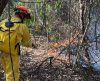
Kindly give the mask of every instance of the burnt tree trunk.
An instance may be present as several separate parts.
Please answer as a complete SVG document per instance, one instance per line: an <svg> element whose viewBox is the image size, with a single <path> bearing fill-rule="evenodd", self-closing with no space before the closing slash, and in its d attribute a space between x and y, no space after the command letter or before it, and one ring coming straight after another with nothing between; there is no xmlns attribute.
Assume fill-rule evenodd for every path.
<svg viewBox="0 0 100 81"><path fill-rule="evenodd" d="M9 0L0 0L0 17L5 7Z"/></svg>

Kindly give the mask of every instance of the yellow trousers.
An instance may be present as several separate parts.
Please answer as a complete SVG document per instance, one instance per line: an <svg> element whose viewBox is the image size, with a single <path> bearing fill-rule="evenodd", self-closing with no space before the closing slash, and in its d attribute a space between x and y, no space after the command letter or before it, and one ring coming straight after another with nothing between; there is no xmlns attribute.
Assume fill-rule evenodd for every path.
<svg viewBox="0 0 100 81"><path fill-rule="evenodd" d="M1 62L3 67L6 79L6 81L14 81L14 78L15 76L15 81L19 81L19 74L20 76L19 68L20 66L19 59L20 61L19 56L18 54L14 55L12 55L13 69L12 71L12 65L11 61L10 54L2 54L0 58L0 62ZM13 76L13 71L14 73L14 77Z"/></svg>

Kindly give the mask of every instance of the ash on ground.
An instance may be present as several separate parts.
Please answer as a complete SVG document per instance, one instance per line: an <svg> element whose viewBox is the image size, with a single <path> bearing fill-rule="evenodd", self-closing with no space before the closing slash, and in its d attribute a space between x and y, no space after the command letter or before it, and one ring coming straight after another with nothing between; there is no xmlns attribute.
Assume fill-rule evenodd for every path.
<svg viewBox="0 0 100 81"><path fill-rule="evenodd" d="M87 69L83 68L84 69L80 69L79 67L71 65L68 65L59 60L56 59L51 61L52 58L49 58L48 54L47 53L47 49L48 45L46 41L47 41L47 38L42 36L36 38L36 42L38 46L37 49L33 49L29 48L21 47L20 64L21 65L20 69L21 73L20 77L20 81L99 81L100 79L100 77L93 74L91 74L87 73ZM5 81L4 72L1 66L0 67L1 67L0 74L0 81Z"/></svg>

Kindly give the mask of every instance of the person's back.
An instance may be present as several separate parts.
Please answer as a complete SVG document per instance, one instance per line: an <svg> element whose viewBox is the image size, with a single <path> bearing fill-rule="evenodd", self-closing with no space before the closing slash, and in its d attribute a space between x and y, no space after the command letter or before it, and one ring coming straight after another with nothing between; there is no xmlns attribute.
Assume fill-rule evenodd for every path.
<svg viewBox="0 0 100 81"><path fill-rule="evenodd" d="M20 60L19 56L20 57L18 53L19 53L19 46L22 45L26 46L27 47L32 47L32 43L29 32L28 27L24 24L23 23L23 22L27 15L29 15L29 14L26 7L22 6L17 6L19 7L16 7L15 13L15 17L12 17L11 19L11 23L12 21L13 25L10 29L10 31L8 26L7 28L6 22L10 23L9 22L7 19L3 20L0 24L0 48L1 54L0 61L2 64L6 78L6 81L19 81L19 77L20 73L19 71L20 65Z"/></svg>
<svg viewBox="0 0 100 81"><path fill-rule="evenodd" d="M16 46L17 45L21 43L21 42L26 46L31 47L32 43L31 44L31 39L30 38L28 29L25 24L21 23L21 20L17 17L12 17L11 21L14 22L14 26L10 28L10 39L11 45L10 45L12 50L11 51L12 55L16 53L15 52L17 53ZM5 26L5 24L7 21L8 20L3 20L5 21L1 22L0 27L0 35L1 33L0 38L0 43L1 41L0 46L0 50L6 52L4 53L9 53L9 28Z"/></svg>

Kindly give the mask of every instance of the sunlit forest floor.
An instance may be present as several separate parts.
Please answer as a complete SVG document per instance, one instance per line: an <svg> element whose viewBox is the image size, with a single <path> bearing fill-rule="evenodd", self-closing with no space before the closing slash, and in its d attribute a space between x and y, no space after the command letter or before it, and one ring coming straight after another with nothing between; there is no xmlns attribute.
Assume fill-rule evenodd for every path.
<svg viewBox="0 0 100 81"><path fill-rule="evenodd" d="M36 42L38 45L37 49L33 49L22 47L21 48L21 68L20 66L21 74L21 80L19 81L100 81L100 77L95 77L94 74L90 74L90 76L87 72L87 76L84 71L86 71L85 69L81 70L78 68L80 67L74 68L70 65L64 63L58 60L53 60L51 64L50 61L50 59L48 57L47 52L46 48L47 50L47 44L46 39L47 41L46 37L42 36L36 38ZM0 81L5 81L5 78L3 74L4 73L3 70L0 70Z"/></svg>

